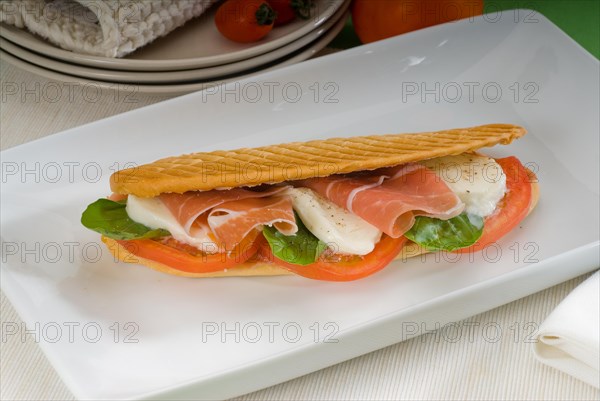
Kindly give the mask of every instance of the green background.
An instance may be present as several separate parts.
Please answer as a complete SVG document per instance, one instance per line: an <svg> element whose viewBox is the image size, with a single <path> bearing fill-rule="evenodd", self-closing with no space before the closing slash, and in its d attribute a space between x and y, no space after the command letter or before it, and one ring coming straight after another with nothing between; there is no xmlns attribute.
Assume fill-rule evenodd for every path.
<svg viewBox="0 0 600 401"><path fill-rule="evenodd" d="M519 8L535 10L542 14L564 31L594 56L600 59L600 0L487 0L484 4L484 12L494 12ZM350 48L361 44L353 29L350 18L344 29L333 41L329 46L340 48Z"/></svg>

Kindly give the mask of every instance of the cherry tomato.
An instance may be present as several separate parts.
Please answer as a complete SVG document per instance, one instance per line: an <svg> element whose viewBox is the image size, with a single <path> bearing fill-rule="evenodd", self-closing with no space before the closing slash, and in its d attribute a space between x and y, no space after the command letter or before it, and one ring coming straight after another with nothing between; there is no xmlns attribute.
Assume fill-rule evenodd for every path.
<svg viewBox="0 0 600 401"><path fill-rule="evenodd" d="M354 27L358 36L363 43L369 43L419 29L443 23L483 14L483 0L354 0L352 8L352 18Z"/></svg>
<svg viewBox="0 0 600 401"><path fill-rule="evenodd" d="M312 279L328 281L349 281L356 280L371 275L387 266L400 252L407 241L406 237L402 237L395 239L388 236L384 235L372 252L364 256L359 256L339 257L339 254L329 258L321 258L316 262L305 266L288 263L277 258L273 255L268 244L263 244L260 249L261 254L264 259L298 275Z"/></svg>
<svg viewBox="0 0 600 401"><path fill-rule="evenodd" d="M507 193L500 203L496 212L485 219L483 233L479 240L472 246L454 251L458 253L465 253L476 252L497 241L517 226L528 215L532 197L532 190L531 186L532 178L536 177L524 167L516 157L508 157L500 159L495 159L502 168L506 176Z"/></svg>
<svg viewBox="0 0 600 401"><path fill-rule="evenodd" d="M297 17L304 19L308 19L311 13L311 9L314 3L313 0L267 0L269 4L277 14L274 25L277 26L283 25L293 20Z"/></svg>
<svg viewBox="0 0 600 401"><path fill-rule="evenodd" d="M272 30L275 19L275 13L265 0L227 0L218 9L215 18L215 24L220 33L227 38L235 42L246 43L258 41L268 34Z"/></svg>
<svg viewBox="0 0 600 401"><path fill-rule="evenodd" d="M158 262L177 270L190 273L205 273L219 271L236 266L246 261L255 255L261 245L263 237L256 231L249 235L229 253L226 252L212 255L205 254L194 248L178 242L174 240L167 240L163 242L148 239L140 240L118 240L117 242L129 252L136 256L153 261Z"/></svg>

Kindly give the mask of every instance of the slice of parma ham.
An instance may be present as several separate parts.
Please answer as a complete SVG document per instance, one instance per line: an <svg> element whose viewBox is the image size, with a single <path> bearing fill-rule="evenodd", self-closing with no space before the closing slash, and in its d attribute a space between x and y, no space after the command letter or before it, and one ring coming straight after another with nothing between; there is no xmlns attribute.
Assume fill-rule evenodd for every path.
<svg viewBox="0 0 600 401"><path fill-rule="evenodd" d="M307 187L315 191L332 202L359 216L391 237L398 238L411 228L417 215L421 215L444 219L455 217L463 211L465 205L435 173L422 165L412 163L394 167L377 170L372 172L341 176L337 175L326 177L303 180L296 183L297 186Z"/></svg>
<svg viewBox="0 0 600 401"><path fill-rule="evenodd" d="M282 193L290 186L273 186L263 190L254 190L239 188L225 190L199 191L180 194L169 193L160 195L160 199L189 235L194 236L198 233L208 231L214 235L214 241L223 244L230 249L240 242L254 229L265 225L274 226L286 235L293 235L297 230L291 199Z"/></svg>

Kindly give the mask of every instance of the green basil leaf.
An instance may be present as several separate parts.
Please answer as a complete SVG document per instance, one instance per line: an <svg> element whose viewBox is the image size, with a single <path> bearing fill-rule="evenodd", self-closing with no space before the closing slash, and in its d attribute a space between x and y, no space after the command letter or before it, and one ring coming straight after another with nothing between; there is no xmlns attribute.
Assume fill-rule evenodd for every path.
<svg viewBox="0 0 600 401"><path fill-rule="evenodd" d="M452 251L472 245L481 237L483 230L483 218L473 215L464 213L448 220L442 220L434 218L422 216L417 216L415 224L405 235L408 239L429 250L437 250Z"/></svg>
<svg viewBox="0 0 600 401"><path fill-rule="evenodd" d="M301 265L307 265L315 262L327 247L327 245L312 234L304 225L296 214L296 222L298 226L298 230L295 235L287 236L279 232L276 228L265 226L263 229L263 234L270 246L272 253L278 258L289 263Z"/></svg>
<svg viewBox="0 0 600 401"><path fill-rule="evenodd" d="M166 236L171 234L167 230L159 229L152 229L129 218L126 211L126 202L123 201L117 202L107 199L100 199L89 205L83 213L81 218L81 222L84 226L105 236L113 239L120 240L146 239Z"/></svg>

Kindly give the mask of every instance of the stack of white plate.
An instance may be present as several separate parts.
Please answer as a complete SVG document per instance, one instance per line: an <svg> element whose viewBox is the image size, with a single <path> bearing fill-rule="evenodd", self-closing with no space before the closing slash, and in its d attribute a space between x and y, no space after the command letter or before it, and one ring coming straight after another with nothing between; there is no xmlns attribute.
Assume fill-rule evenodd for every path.
<svg viewBox="0 0 600 401"><path fill-rule="evenodd" d="M213 7L204 15L124 58L108 58L79 54L58 48L45 40L26 31L4 24L0 24L0 54L3 59L19 67L50 79L67 82L92 83L101 87L114 88L118 85L136 85L137 92L163 94L179 94L203 89L217 83L221 83L306 60L325 47L342 29L347 18L350 0L316 0L312 17L307 20L300 20L275 28L261 41L249 44L243 44L232 42L222 36L215 27L214 18L217 7Z"/></svg>

